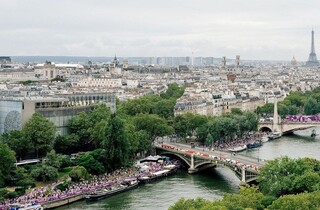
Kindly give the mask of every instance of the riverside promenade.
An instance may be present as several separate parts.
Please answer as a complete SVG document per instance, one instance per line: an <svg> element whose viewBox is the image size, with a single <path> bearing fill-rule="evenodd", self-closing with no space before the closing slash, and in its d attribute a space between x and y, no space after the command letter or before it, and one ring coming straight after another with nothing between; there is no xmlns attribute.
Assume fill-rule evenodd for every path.
<svg viewBox="0 0 320 210"><path fill-rule="evenodd" d="M161 164L159 163L152 163L148 164L148 169L144 171L140 171L137 167L126 168L122 168L114 171L110 173L97 176L93 176L91 179L71 184L67 189L63 190L58 189L57 186L63 182L59 181L44 187L35 188L21 196L11 199L1 201L0 206L0 210L5 210L10 209L10 205L15 204L27 205L30 204L40 204L45 209L55 208L64 205L83 199L86 193L101 189L118 184L128 179L137 179L142 176L147 176L148 174L156 172L162 170L167 164L171 164L171 162L165 162Z"/></svg>

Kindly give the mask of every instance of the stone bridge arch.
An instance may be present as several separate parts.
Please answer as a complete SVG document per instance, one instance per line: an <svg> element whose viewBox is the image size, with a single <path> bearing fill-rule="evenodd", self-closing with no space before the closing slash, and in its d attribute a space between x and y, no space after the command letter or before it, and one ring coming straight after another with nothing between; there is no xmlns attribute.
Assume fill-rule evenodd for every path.
<svg viewBox="0 0 320 210"><path fill-rule="evenodd" d="M181 160L189 167L191 167L191 159L188 159L188 157L180 154L168 152L160 152L159 155L163 155L168 156L176 157L180 160Z"/></svg>
<svg viewBox="0 0 320 210"><path fill-rule="evenodd" d="M259 128L259 132L272 132L272 127L266 126L262 126Z"/></svg>

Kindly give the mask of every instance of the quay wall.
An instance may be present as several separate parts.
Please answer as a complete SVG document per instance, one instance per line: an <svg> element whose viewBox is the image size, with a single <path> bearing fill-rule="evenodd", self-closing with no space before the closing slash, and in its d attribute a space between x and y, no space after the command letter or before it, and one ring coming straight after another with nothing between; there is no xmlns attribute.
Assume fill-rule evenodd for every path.
<svg viewBox="0 0 320 210"><path fill-rule="evenodd" d="M45 203L41 203L42 207L45 209L49 209L58 207L69 204L70 203L72 203L79 200L84 199L84 194L82 194L78 195L72 196L57 200L46 202Z"/></svg>

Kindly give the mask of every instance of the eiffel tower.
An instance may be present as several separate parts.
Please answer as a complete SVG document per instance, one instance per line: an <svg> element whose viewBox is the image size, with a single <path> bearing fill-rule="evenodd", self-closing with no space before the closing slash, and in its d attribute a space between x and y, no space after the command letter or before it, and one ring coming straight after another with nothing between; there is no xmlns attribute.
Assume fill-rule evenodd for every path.
<svg viewBox="0 0 320 210"><path fill-rule="evenodd" d="M315 52L314 41L314 32L312 29L311 35L312 33L311 46L311 51L309 55L308 61L306 63L307 66L318 66L319 64L319 60L318 62L317 57Z"/></svg>

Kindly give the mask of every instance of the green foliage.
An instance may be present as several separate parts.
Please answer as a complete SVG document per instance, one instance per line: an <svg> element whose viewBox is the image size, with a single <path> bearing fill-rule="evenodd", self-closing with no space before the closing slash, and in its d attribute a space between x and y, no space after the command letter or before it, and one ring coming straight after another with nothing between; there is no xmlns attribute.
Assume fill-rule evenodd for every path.
<svg viewBox="0 0 320 210"><path fill-rule="evenodd" d="M27 170L22 167L18 167L16 171L15 180L18 180L15 183L16 186L20 186L24 188L33 187L35 186L34 180L32 178L30 174Z"/></svg>
<svg viewBox="0 0 320 210"><path fill-rule="evenodd" d="M273 103L268 103L263 106L262 107L258 106L256 111L258 115L259 114L267 114L271 116L273 114L274 108L274 107Z"/></svg>
<svg viewBox="0 0 320 210"><path fill-rule="evenodd" d="M264 198L264 195L260 192L259 191L257 187L242 187L239 194L225 194L223 200L219 202L216 202L223 206L227 207L228 210L237 210L249 208L254 209L259 209L263 210L264 208L262 202Z"/></svg>
<svg viewBox="0 0 320 210"><path fill-rule="evenodd" d="M108 122L106 120L102 120L102 121L96 123L92 130L91 137L93 143L95 147L96 148L100 148L102 146L102 142L104 138L106 129L108 125Z"/></svg>
<svg viewBox="0 0 320 210"><path fill-rule="evenodd" d="M90 138L91 132L90 134L91 129L93 126L90 121L89 118L88 114L84 112L81 112L76 116L70 119L68 123L68 126L70 133L76 135L78 139L78 144L82 150L82 148L85 148L85 145L89 143L90 142Z"/></svg>
<svg viewBox="0 0 320 210"><path fill-rule="evenodd" d="M83 166L89 173L94 174L100 174L104 172L105 170L103 164L96 160L95 160L91 154L83 153L78 153L76 160L76 164L79 166Z"/></svg>
<svg viewBox="0 0 320 210"><path fill-rule="evenodd" d="M147 96L129 100L124 103L122 103L119 109L121 111L128 115L133 116L134 116L141 113L146 114L151 114L154 109L155 111L155 103L159 102L161 99L161 97L154 95L149 95Z"/></svg>
<svg viewBox="0 0 320 210"><path fill-rule="evenodd" d="M135 154L139 152L148 151L151 147L152 141L149 135L146 130L141 130L137 131L136 128L136 126L132 123L128 123L128 121L125 125L125 132L126 132L129 143L129 153L131 157L134 157Z"/></svg>
<svg viewBox="0 0 320 210"><path fill-rule="evenodd" d="M173 112L176 100L177 99L162 99L154 104L154 109L152 111L153 114L156 114L163 118L168 119L174 116L174 112Z"/></svg>
<svg viewBox="0 0 320 210"><path fill-rule="evenodd" d="M196 129L206 124L208 121L207 117L202 115L190 113L185 113L187 114L177 115L174 119L174 125L175 133L179 136L177 137L185 138L188 136L193 136L195 132Z"/></svg>
<svg viewBox="0 0 320 210"><path fill-rule="evenodd" d="M3 134L3 138L4 140L13 151L15 151L17 158L18 159L23 158L32 147L32 145L30 139L26 138L24 133L23 131L15 130L10 131L10 132Z"/></svg>
<svg viewBox="0 0 320 210"><path fill-rule="evenodd" d="M105 138L103 142L102 143L103 147L105 150L105 157L107 161L109 161L108 169L115 169L125 165L129 162L128 161L129 142L126 135L125 131L124 122L118 117L114 114L112 114L108 124L108 128L105 132Z"/></svg>
<svg viewBox="0 0 320 210"><path fill-rule="evenodd" d="M312 92L308 91L304 93L300 92L291 92L289 96L286 97L283 101L279 102L278 103L278 111L280 116L284 117L287 115L295 115L299 114L312 115L320 113L320 95L319 88L315 88ZM268 116L272 116L273 112L273 103L269 103L257 108L257 113L261 115L263 114L267 114Z"/></svg>
<svg viewBox="0 0 320 210"><path fill-rule="evenodd" d="M267 195L279 197L279 196L289 194L294 194L304 192L311 192L315 190L319 189L320 176L319 171L319 161L315 160L311 160L307 158L291 159L287 157L282 157L270 161L260 169L260 173L258 179L260 188L263 193Z"/></svg>
<svg viewBox="0 0 320 210"><path fill-rule="evenodd" d="M35 81L28 80L26 81L20 81L19 84L22 84L26 86L35 85Z"/></svg>
<svg viewBox="0 0 320 210"><path fill-rule="evenodd" d="M317 192L308 193L304 193L296 195L286 195L281 197L273 202L268 208L270 210L294 210L298 209L313 210L319 209L320 205L320 191L315 191Z"/></svg>
<svg viewBox="0 0 320 210"><path fill-rule="evenodd" d="M61 191L64 191L65 190L69 187L69 183L65 181L66 182L63 182L55 187Z"/></svg>
<svg viewBox="0 0 320 210"><path fill-rule="evenodd" d="M25 124L23 128L23 132L25 133L25 138L27 138L32 144L38 155L38 152L42 153L40 154L45 154L53 148L53 143L55 138L56 128L54 124L50 121L41 115L37 113L34 113L29 121Z"/></svg>
<svg viewBox="0 0 320 210"><path fill-rule="evenodd" d="M174 130L173 129L172 127L168 125L166 120L162 118L157 115L151 114L139 114L134 117L134 120L136 127L137 130L143 130L147 132L153 141L157 136L163 136L172 134Z"/></svg>
<svg viewBox="0 0 320 210"><path fill-rule="evenodd" d="M318 102L314 98L310 97L311 98L308 98L304 105L304 113L307 115L313 115L319 113L320 109Z"/></svg>
<svg viewBox="0 0 320 210"><path fill-rule="evenodd" d="M244 113L240 110L242 109L236 108L231 108L231 114L236 115L241 115Z"/></svg>
<svg viewBox="0 0 320 210"><path fill-rule="evenodd" d="M166 92L160 95L161 97L165 99L174 98L176 99L181 97L183 95L185 88L186 87L179 87L179 85L177 83L173 83L168 85L168 88Z"/></svg>
<svg viewBox="0 0 320 210"><path fill-rule="evenodd" d="M182 96L184 91L184 87L180 87L176 83L168 85L168 90L160 96L154 95L148 95L140 98L132 99L120 104L118 108L119 115L126 114L124 115L134 116L138 114L156 114L165 119L173 118L174 115L173 110L177 99Z"/></svg>
<svg viewBox="0 0 320 210"><path fill-rule="evenodd" d="M79 136L75 134L71 134L69 135L63 135L65 136L58 135L55 139L54 146L54 150L58 152L58 153L69 154L70 154L77 151L75 149L77 146L78 141L79 143Z"/></svg>
<svg viewBox="0 0 320 210"><path fill-rule="evenodd" d="M6 182L10 179L11 179L11 175L14 170L15 170L15 166L14 164L16 160L14 151L11 150L8 145L4 144L1 140L0 143L0 187L4 186Z"/></svg>
<svg viewBox="0 0 320 210"><path fill-rule="evenodd" d="M77 166L73 167L69 174L70 177L72 181L77 182L83 180L87 180L90 176L88 172L85 167L81 166Z"/></svg>
<svg viewBox="0 0 320 210"><path fill-rule="evenodd" d="M231 113L216 117L210 118L206 121L202 121L202 123L196 123L193 125L199 125L196 131L197 139L201 142L206 142L209 144L218 141L223 141L229 139L233 139L237 136L241 136L246 133L257 130L258 118L254 113L248 112L238 112L234 113Z"/></svg>
<svg viewBox="0 0 320 210"><path fill-rule="evenodd" d="M37 180L38 181L46 182L49 181L55 181L58 177L58 170L55 168L54 167L43 164L40 164L40 165L34 168L31 172L31 176Z"/></svg>
<svg viewBox="0 0 320 210"><path fill-rule="evenodd" d="M76 117L71 118L68 123L68 126L71 134L77 136L77 140L78 146L80 150L87 150L93 146L97 149L100 145L102 140L101 137L106 126L106 123L110 117L111 112L109 108L104 104L100 104L94 108L91 112L87 113L83 112L79 113Z"/></svg>
<svg viewBox="0 0 320 210"><path fill-rule="evenodd" d="M62 163L62 157L61 155L57 155L55 151L53 150L52 150L48 153L47 154L45 158L46 159L45 164L49 166L51 166L58 169L58 171L61 167Z"/></svg>
<svg viewBox="0 0 320 210"><path fill-rule="evenodd" d="M190 199L186 199L182 198L172 206L169 207L169 210L196 210L213 209L217 209L217 208L213 208L212 202L206 200L202 198ZM227 208L219 208L220 209L227 210ZM210 208L206 208L209 207L210 205Z"/></svg>
<svg viewBox="0 0 320 210"><path fill-rule="evenodd" d="M218 201L208 201L204 199L200 198L194 199L186 199L182 198L172 206L168 210L181 210L179 209L188 210L236 210L253 209L262 210L266 207L262 204L265 196L260 192L259 192L257 187L246 187L240 189L240 194L225 194L222 200Z"/></svg>

